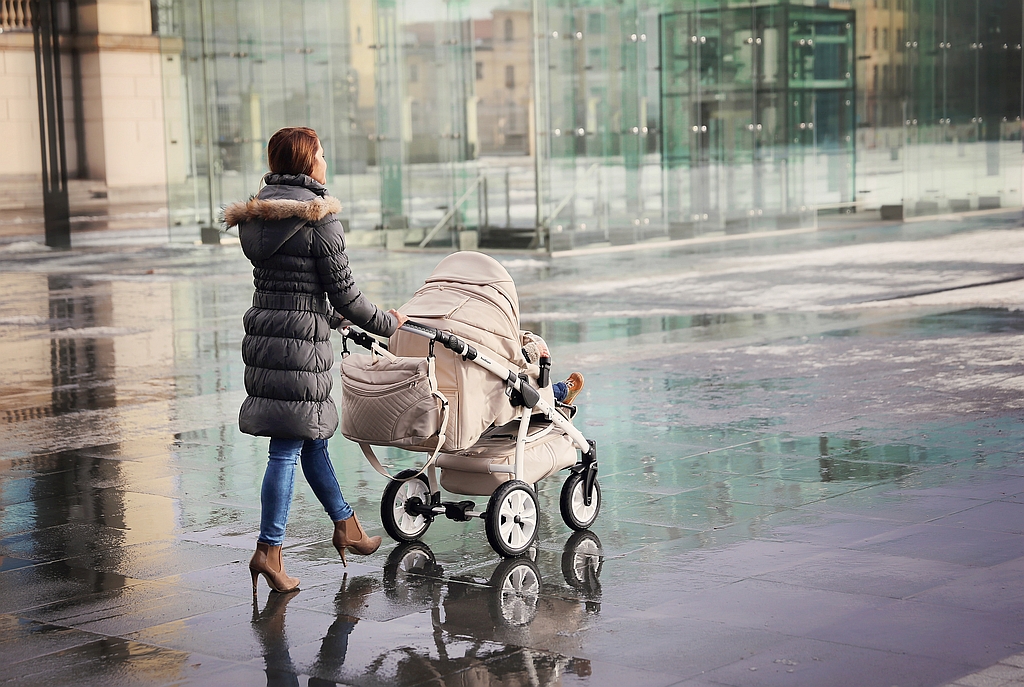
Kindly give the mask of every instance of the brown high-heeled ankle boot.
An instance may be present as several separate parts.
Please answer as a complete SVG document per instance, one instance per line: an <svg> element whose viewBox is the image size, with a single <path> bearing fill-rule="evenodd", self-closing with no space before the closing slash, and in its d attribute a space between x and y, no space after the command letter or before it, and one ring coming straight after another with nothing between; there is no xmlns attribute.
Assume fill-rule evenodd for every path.
<svg viewBox="0 0 1024 687"><path fill-rule="evenodd" d="M346 548L360 555L368 555L373 553L380 547L382 540L380 536L369 537L362 528L354 512L350 518L334 522L335 528L332 540L333 545L338 551L345 566L347 567L347 562L345 556Z"/></svg>
<svg viewBox="0 0 1024 687"><path fill-rule="evenodd" d="M257 577L262 574L273 591L280 592L290 592L298 589L300 579L289 576L284 570L281 551L282 547L258 542L254 553L249 564L249 568L252 579L253 595L257 594Z"/></svg>

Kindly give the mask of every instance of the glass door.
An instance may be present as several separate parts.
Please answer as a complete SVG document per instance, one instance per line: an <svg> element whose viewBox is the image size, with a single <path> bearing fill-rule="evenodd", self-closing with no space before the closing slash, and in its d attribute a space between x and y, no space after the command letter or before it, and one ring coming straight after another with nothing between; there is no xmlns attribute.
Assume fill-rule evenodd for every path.
<svg viewBox="0 0 1024 687"><path fill-rule="evenodd" d="M1020 154L1021 82L1021 3L1002 0L971 0L967 2L940 1L916 3L903 20L909 25L905 43L897 47L905 53L907 102L903 125L907 156L904 174L904 209L907 216L991 210L1021 206Z"/></svg>
<svg viewBox="0 0 1024 687"><path fill-rule="evenodd" d="M601 230L598 219L602 213L599 204L585 212L576 200L576 194L584 182L599 184L596 166L585 167L586 141L586 109L577 107L583 100L584 78L582 72L588 64L600 64L601 54L599 46L589 56L580 20L586 22L587 12L577 13L571 3L550 2L539 18L538 59L542 83L536 84L541 100L543 117L538 126L538 153L541 157L538 166L538 225L546 236L549 248L555 250L570 248L589 230L592 234ZM595 12L595 34L603 26L604 14ZM587 217L578 216L581 210ZM594 196L600 200L600 191Z"/></svg>
<svg viewBox="0 0 1024 687"><path fill-rule="evenodd" d="M394 243L458 245L457 233L469 227L476 228L475 196L466 194L476 182L475 153L470 137L469 105L473 100L472 26L463 13L467 2L377 0L377 152L381 183L383 228L403 231Z"/></svg>
<svg viewBox="0 0 1024 687"><path fill-rule="evenodd" d="M714 81L714 43L709 47L700 12L663 13L660 22L661 61L661 85L663 192L669 238L675 239L691 238L703 234L718 221L712 201L713 189L712 159L716 103L706 103L702 82Z"/></svg>

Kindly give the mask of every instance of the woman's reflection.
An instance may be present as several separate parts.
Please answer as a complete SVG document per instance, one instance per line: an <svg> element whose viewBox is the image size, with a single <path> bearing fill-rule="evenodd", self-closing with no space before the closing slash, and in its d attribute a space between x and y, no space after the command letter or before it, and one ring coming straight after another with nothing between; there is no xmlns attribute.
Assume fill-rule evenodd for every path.
<svg viewBox="0 0 1024 687"><path fill-rule="evenodd" d="M252 628L262 647L266 666L267 685L271 687L290 687L299 685L298 676L300 672L293 663L285 628L285 614L287 603L300 593L296 591L285 593L271 592L262 611L254 600ZM348 649L349 637L359 620L356 614L365 604L366 597L380 585L379 581L371 577L361 575L350 580L346 574L335 598L336 618L323 638L320 649L310 671L311 675L339 674L344 664ZM334 686L335 682L312 676L308 683L312 687Z"/></svg>
<svg viewBox="0 0 1024 687"><path fill-rule="evenodd" d="M288 593L271 593L263 610L259 610L256 599L253 602L252 628L263 649L266 668L267 685L275 687L299 687L297 672L290 656L288 640L285 631L285 611L288 602L297 595L296 591Z"/></svg>
<svg viewBox="0 0 1024 687"><path fill-rule="evenodd" d="M378 580L368 576L358 576L349 581L346 574L339 591L335 597L335 611L337 616L325 635L311 670L311 675L339 674L345 661L348 649L349 636L360 619L356 615L366 604L366 599L380 584ZM335 685L335 682L312 676L308 683L310 687L326 687Z"/></svg>

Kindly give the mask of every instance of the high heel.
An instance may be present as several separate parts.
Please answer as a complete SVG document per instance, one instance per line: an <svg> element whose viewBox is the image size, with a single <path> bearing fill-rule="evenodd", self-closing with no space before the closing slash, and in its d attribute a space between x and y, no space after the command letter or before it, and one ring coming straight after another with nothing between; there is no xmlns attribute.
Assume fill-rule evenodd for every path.
<svg viewBox="0 0 1024 687"><path fill-rule="evenodd" d="M281 547L258 542L254 553L250 561L249 566L252 580L253 594L257 594L257 582L259 575L263 575L272 590L281 593L294 591L298 589L300 580L290 576L284 571Z"/></svg>
<svg viewBox="0 0 1024 687"><path fill-rule="evenodd" d="M334 522L335 528L332 543L339 553L344 565L347 567L346 555L346 549L350 550L359 555L368 555L374 553L380 546L383 539L379 536L369 537L362 528L354 512L350 518Z"/></svg>

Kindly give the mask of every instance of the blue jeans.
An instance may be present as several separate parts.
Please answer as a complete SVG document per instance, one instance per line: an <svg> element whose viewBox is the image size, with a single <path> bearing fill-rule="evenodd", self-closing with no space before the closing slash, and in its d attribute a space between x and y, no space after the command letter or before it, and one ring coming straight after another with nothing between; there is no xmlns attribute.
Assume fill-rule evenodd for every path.
<svg viewBox="0 0 1024 687"><path fill-rule="evenodd" d="M268 464L263 480L261 492L261 517L259 542L275 546L282 545L293 493L296 464L300 460L303 474L332 521L345 520L353 516L353 511L344 498L328 453L326 440L297 440L271 438Z"/></svg>
<svg viewBox="0 0 1024 687"><path fill-rule="evenodd" d="M552 384L553 395L555 400L561 402L566 398L568 391L567 385L564 381L560 381Z"/></svg>

